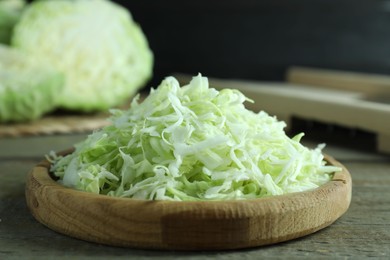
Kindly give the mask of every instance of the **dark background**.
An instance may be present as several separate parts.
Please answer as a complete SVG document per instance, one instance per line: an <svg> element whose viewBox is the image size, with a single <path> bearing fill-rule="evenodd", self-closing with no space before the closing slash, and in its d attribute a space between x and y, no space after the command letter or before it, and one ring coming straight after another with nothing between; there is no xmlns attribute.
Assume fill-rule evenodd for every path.
<svg viewBox="0 0 390 260"><path fill-rule="evenodd" d="M152 81L153 86L159 83L163 77L179 72L195 74L199 72L208 77L237 78L263 80L283 80L286 69L292 65L300 65L325 68L381 73L387 74L390 70L390 1L367 0L363 1L309 0L227 0L223 1L209 0L186 1L172 0L158 1L154 0L120 1L115 1L128 8L145 33L155 56L154 77Z"/></svg>

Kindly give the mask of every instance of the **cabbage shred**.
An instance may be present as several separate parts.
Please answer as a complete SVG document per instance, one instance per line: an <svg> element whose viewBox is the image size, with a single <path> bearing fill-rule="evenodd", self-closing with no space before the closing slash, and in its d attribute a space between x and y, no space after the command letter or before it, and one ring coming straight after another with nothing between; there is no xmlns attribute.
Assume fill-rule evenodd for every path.
<svg viewBox="0 0 390 260"><path fill-rule="evenodd" d="M86 140L76 145L74 152L64 157L52 155L53 164L51 169L64 185L85 191L112 196L151 200L176 200L180 201L199 200L220 200L249 199L314 189L330 180L332 173L341 169L327 165L321 152L323 145L319 145L316 149L309 149L300 143L303 133L289 139L284 130L285 124L263 111L256 113L245 108L244 101L251 101L237 90L231 89L218 90L209 87L207 78L198 75L187 85L181 87L176 79L172 77L166 78L157 89L152 89L148 97L142 102L138 102L138 97L134 99L129 110L111 110L112 115L110 119L112 124L88 136Z"/></svg>

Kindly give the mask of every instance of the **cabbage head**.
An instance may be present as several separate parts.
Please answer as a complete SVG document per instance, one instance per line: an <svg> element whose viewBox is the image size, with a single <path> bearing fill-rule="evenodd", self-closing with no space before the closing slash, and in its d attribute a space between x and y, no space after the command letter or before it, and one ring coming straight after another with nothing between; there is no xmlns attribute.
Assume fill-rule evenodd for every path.
<svg viewBox="0 0 390 260"><path fill-rule="evenodd" d="M313 150L301 145L300 140L303 134L290 138L284 132L285 123L269 115L263 111L256 113L245 108L244 102L248 100L239 90L229 89L217 90L209 87L207 78L198 75L187 85L181 87L176 79L172 77L166 78L157 89L152 89L148 97L140 104L135 98L129 110L112 110L112 124L88 136L86 140L77 145L74 152L64 157L54 154L50 156L53 163L51 169L63 185L98 194L130 198L152 200L219 200L250 199L314 189L330 180L331 174L340 168L327 165L321 152L322 145Z"/></svg>
<svg viewBox="0 0 390 260"><path fill-rule="evenodd" d="M28 5L24 11L20 20L15 27L12 40L12 46L40 57L44 57L53 67L65 74L65 85L59 101L59 106L65 109L87 111L103 110L121 104L138 91L149 78L152 70L153 56L143 33L138 25L133 20L128 10L108 0L54 0L50 1L35 1Z"/></svg>
<svg viewBox="0 0 390 260"><path fill-rule="evenodd" d="M11 39L13 28L19 19L20 16L25 5L25 1L21 0L0 0L0 43L5 44L9 44Z"/></svg>
<svg viewBox="0 0 390 260"><path fill-rule="evenodd" d="M63 86L63 75L38 58L27 54L23 51L11 48L5 45L0 45L0 123L9 122L18 122L39 119L42 115L55 109L57 105L58 98Z"/></svg>

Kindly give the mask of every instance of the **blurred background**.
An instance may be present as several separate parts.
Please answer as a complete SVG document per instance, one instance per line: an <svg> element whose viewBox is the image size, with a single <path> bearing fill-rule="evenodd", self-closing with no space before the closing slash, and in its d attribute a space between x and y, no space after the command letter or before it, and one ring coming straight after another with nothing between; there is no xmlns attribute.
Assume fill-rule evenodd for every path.
<svg viewBox="0 0 390 260"><path fill-rule="evenodd" d="M154 1L150 0L136 1L112 0L130 11L134 19L140 26L146 37L154 57L153 72L149 82L142 85L145 94L151 87L157 87L165 77L178 73L193 75L200 73L210 79L234 79L255 81L264 87L269 81L280 82L285 89L275 96L270 88L254 94L256 98L247 93L243 93L262 106L257 107L288 122L296 132L304 132L325 142L333 138L344 143L377 149L390 152L390 125L387 119L390 114L390 50L390 0L293 0L232 0L218 1L214 0L182 1L176 0ZM305 71L294 78L287 78L287 73L294 66L358 73L358 77L347 74L340 77L336 74L314 76L315 80L307 80L316 73ZM292 90L293 84L300 84L311 88L301 94L317 93L317 97L311 96L302 101L299 93ZM324 99L318 95L317 87L338 90ZM351 92L333 108L333 112L329 112L329 105L346 90ZM80 127L80 121L85 120L87 130L91 121L95 122L96 118L93 114L90 118L76 118L73 125ZM61 124L51 132L65 132L62 124L66 117L56 117L52 120ZM15 135L15 128L11 125L6 131L7 135ZM241 89L242 81L228 86ZM38 121L33 130L41 129L42 124ZM224 81L218 85L227 87L231 82ZM100 127L103 123L98 121L93 127ZM86 112L100 107L85 108ZM86 101L92 100L88 93ZM100 85L95 82L87 86ZM370 74L378 75L371 79ZM320 107L317 102L324 101ZM75 127L70 127L69 131L73 131ZM71 102L72 98L63 99ZM138 72L137 77L142 78ZM288 97L284 100L283 95Z"/></svg>
<svg viewBox="0 0 390 260"><path fill-rule="evenodd" d="M285 0L237 0L215 1L203 0L182 2L178 0L154 1L150 0L138 1L124 1L116 1L130 10L134 18L141 26L155 55L154 74L152 81L149 85L157 86L163 78L176 72L186 73L194 75L199 72L208 77L268 81L283 81L286 77L286 71L292 66L300 66L387 75L390 70L390 1L380 0L297 0L293 1ZM376 136L370 132L326 124L301 121L294 118L293 122L295 130L309 132L309 136L321 140L352 145L367 148L376 146Z"/></svg>
<svg viewBox="0 0 390 260"><path fill-rule="evenodd" d="M360 0L356 1L342 0L276 0L235 0L217 1L203 0L182 2L177 0L154 1L150 0L138 1L124 1L116 1L130 10L134 18L141 26L148 39L155 56L154 84L158 83L161 78L178 71L194 74L200 72L206 76L263 80L283 80L286 68L292 65L300 65L323 68L350 70L362 72L388 73L390 65L390 1L378 0Z"/></svg>

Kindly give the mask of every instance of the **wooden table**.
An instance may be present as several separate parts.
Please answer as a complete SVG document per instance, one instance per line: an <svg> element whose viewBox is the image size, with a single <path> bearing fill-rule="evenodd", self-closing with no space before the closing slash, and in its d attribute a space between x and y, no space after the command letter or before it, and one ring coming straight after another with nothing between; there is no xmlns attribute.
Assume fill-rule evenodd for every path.
<svg viewBox="0 0 390 260"><path fill-rule="evenodd" d="M353 181L353 193L351 206L347 213L329 227L309 236L275 245L244 250L209 252L188 252L143 250L109 247L82 241L59 234L38 223L27 210L24 194L25 179L27 172L51 150L63 150L70 147L75 143L85 138L84 134L76 135L63 135L15 138L0 138L0 259L53 259L62 258L83 259L99 257L111 259L115 258L154 259L159 257L164 258L215 259L260 259L264 257L287 258L344 258L359 259L369 257L376 257L386 259L390 258L390 156L358 151L332 145L325 148L325 152L333 156L341 162L350 170ZM314 142L305 142L309 146L314 146Z"/></svg>

